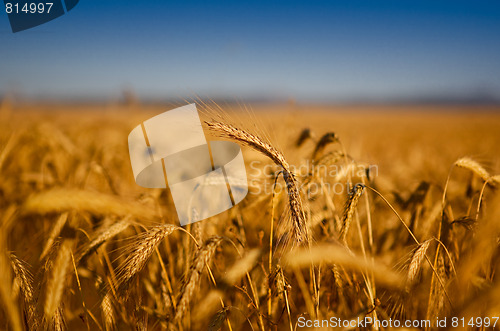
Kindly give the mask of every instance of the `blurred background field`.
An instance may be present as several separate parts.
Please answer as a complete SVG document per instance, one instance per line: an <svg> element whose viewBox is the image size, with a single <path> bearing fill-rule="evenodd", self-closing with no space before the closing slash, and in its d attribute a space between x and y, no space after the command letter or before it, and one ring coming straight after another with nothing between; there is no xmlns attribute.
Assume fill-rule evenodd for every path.
<svg viewBox="0 0 500 331"><path fill-rule="evenodd" d="M409 184L407 179L441 181L448 170L444 165L450 165L459 157L468 156L477 160L493 173L500 171L500 160L496 160L500 139L500 107L493 105L431 105L393 104L385 105L345 104L323 105L288 102L284 103L221 103L222 108L235 119L243 122L250 127L257 126L265 132L276 146L282 150L292 163L298 161L308 153L307 147L298 149L293 145L303 129L309 128L317 139L326 132L334 132L340 136L346 148L354 158L380 166L380 175L390 176L392 181ZM117 102L107 103L22 103L16 106L6 101L2 109L2 132L4 144L14 132L52 125L55 130L69 136L77 132L89 134L89 140L84 144L102 142L99 148L121 158L127 150L126 140L107 142L111 138L123 138L136 124L157 114L192 101L182 101L166 103L126 104ZM100 139L90 139L99 135ZM126 161L122 166L129 166Z"/></svg>

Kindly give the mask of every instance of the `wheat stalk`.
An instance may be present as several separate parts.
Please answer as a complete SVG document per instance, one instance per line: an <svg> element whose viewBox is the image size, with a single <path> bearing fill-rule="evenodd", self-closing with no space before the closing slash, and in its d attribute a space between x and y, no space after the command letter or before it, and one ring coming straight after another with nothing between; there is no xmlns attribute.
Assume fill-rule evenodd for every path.
<svg viewBox="0 0 500 331"><path fill-rule="evenodd" d="M433 239L429 239L419 244L413 255L409 266L407 278L406 283L406 291L408 292L415 281L426 253Z"/></svg>
<svg viewBox="0 0 500 331"><path fill-rule="evenodd" d="M298 184L292 172L288 163L282 154L278 150L268 143L264 142L261 138L244 130L225 123L217 122L211 122L205 121L210 129L225 137L233 139L247 145L264 154L283 169L283 176L287 188L290 211L293 222L292 231L292 235L297 243L309 243L309 235L305 220L305 216L301 198L299 193Z"/></svg>
<svg viewBox="0 0 500 331"><path fill-rule="evenodd" d="M52 272L51 276L48 280L45 300L44 313L46 320L50 321L54 318L58 321L60 316L57 316L57 311L60 305L66 281L66 278L71 258L71 248L73 244L73 240L64 240L60 246L58 253L52 267Z"/></svg>
<svg viewBox="0 0 500 331"><path fill-rule="evenodd" d="M60 233L67 221L68 217L68 213L66 212L62 214L61 214L53 227L48 239L47 240L40 256L40 260L42 260L47 254L54 243L57 237Z"/></svg>
<svg viewBox="0 0 500 331"><path fill-rule="evenodd" d="M205 266L209 266L216 249L222 241L222 237L215 236L208 239L203 246L197 253L190 268L181 292L174 318L174 323L179 323L189 307L189 303L196 289L199 284L200 276Z"/></svg>
<svg viewBox="0 0 500 331"><path fill-rule="evenodd" d="M55 331L63 331L67 330L67 328L62 309L61 308L57 308L52 318L49 322L51 326L51 329Z"/></svg>
<svg viewBox="0 0 500 331"><path fill-rule="evenodd" d="M104 297L101 303L101 308L105 324L106 330L111 330L113 329L116 322L115 319L114 311L112 301L112 297L111 293L108 292Z"/></svg>
<svg viewBox="0 0 500 331"><path fill-rule="evenodd" d="M295 144L296 147L299 147L303 145L305 141L309 139L313 139L314 135L312 131L308 128L306 128L302 130Z"/></svg>
<svg viewBox="0 0 500 331"><path fill-rule="evenodd" d="M8 315L12 329L16 331L21 331L22 329L21 317L16 302L16 297L13 296L11 285L12 277L10 269L12 264L8 260L7 251L1 248L0 253L0 265L1 269L0 276L0 296L3 302L3 307ZM3 239L4 233L0 233L0 246L4 246L3 243Z"/></svg>
<svg viewBox="0 0 500 331"><path fill-rule="evenodd" d="M467 169L473 172L485 181L488 181L490 177L490 174L477 162L467 157L463 157L465 158L461 158L455 162L455 166L462 168Z"/></svg>
<svg viewBox="0 0 500 331"><path fill-rule="evenodd" d="M360 184L356 184L350 193L349 197L346 203L342 220L342 228L340 232L339 239L346 245L346 238L355 209L358 203L359 199L362 194L364 190L364 185Z"/></svg>
<svg viewBox="0 0 500 331"><path fill-rule="evenodd" d="M123 289L134 276L143 269L159 243L167 236L171 234L175 230L180 228L171 224L162 224L148 229L148 231L137 236L132 244L130 245L131 251L122 263L118 269L117 278L118 286Z"/></svg>
<svg viewBox="0 0 500 331"><path fill-rule="evenodd" d="M25 262L19 259L14 253L10 253L10 255L12 270L14 271L15 281L22 291L25 299L26 303L31 303L33 299L34 295L34 291L32 283L33 283L33 277L31 273L28 269L28 267Z"/></svg>
<svg viewBox="0 0 500 331"><path fill-rule="evenodd" d="M322 155L327 145L331 143L336 142L338 141L338 137L335 133L331 132L330 132L323 135L316 145L312 155L312 159L313 161L317 161Z"/></svg>
<svg viewBox="0 0 500 331"><path fill-rule="evenodd" d="M81 249L76 258L77 263L88 255L93 252L105 242L123 231L128 228L131 224L130 219L126 218L103 228L98 229L92 240Z"/></svg>
<svg viewBox="0 0 500 331"><path fill-rule="evenodd" d="M28 325L33 328L36 329L38 326L35 314L34 290L33 287L33 277L26 263L18 258L14 253L10 253L10 257L12 269L14 273L14 280L21 290L24 297L24 301L27 312Z"/></svg>

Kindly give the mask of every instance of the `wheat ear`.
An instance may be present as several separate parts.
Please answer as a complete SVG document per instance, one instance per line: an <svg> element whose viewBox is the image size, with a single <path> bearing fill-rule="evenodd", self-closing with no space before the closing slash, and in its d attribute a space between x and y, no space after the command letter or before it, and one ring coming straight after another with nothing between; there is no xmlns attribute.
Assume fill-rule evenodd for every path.
<svg viewBox="0 0 500 331"><path fill-rule="evenodd" d="M346 239L350 224L360 197L364 190L364 185L360 184L356 184L350 193L350 195L346 203L342 220L342 227L339 238L346 245Z"/></svg>
<svg viewBox="0 0 500 331"><path fill-rule="evenodd" d="M123 289L134 276L143 269L159 243L167 236L180 227L170 224L161 224L163 225L154 226L146 232L138 235L134 241L130 246L132 251L125 259L118 268L117 279L118 284L117 285Z"/></svg>
<svg viewBox="0 0 500 331"><path fill-rule="evenodd" d="M488 181L490 177L490 174L477 162L467 157L463 157L465 158L461 158L455 162L455 166L469 170L476 174L485 181Z"/></svg>
<svg viewBox="0 0 500 331"><path fill-rule="evenodd" d="M30 326L35 329L37 328L37 323L35 315L34 296L33 281L33 277L30 271L29 271L27 263L18 258L14 253L10 253L10 257L12 269L14 273L14 280L17 284L21 290L24 297L24 302L26 307L27 313L28 322Z"/></svg>
<svg viewBox="0 0 500 331"><path fill-rule="evenodd" d="M109 226L104 227L97 230L96 234L90 242L82 247L76 258L77 263L88 255L93 252L105 242L116 235L128 228L131 223L129 219L126 218Z"/></svg>
<svg viewBox="0 0 500 331"><path fill-rule="evenodd" d="M433 239L429 239L420 244L415 251L413 255L409 266L405 290L409 293L410 288L414 283L420 269L426 253Z"/></svg>
<svg viewBox="0 0 500 331"><path fill-rule="evenodd" d="M52 272L51 276L48 280L47 287L44 310L44 314L47 321L55 320L56 321L63 316L58 316L58 311L64 291L66 279L71 258L71 248L73 244L73 240L64 240L60 247L52 268Z"/></svg>
<svg viewBox="0 0 500 331"><path fill-rule="evenodd" d="M297 243L309 242L309 236L305 220L305 216L303 207L299 192L298 183L290 169L291 168L281 152L268 143L264 142L260 137L241 129L228 124L217 122L211 122L205 121L209 128L224 137L230 138L249 146L265 155L278 165L283 169L283 177L285 181L288 193L289 203L291 215L293 222L292 233L294 238Z"/></svg>
<svg viewBox="0 0 500 331"><path fill-rule="evenodd" d="M332 132L330 132L323 135L316 145L312 155L312 161L316 161L322 156L325 149L328 144L339 141L338 140L338 138L336 134Z"/></svg>

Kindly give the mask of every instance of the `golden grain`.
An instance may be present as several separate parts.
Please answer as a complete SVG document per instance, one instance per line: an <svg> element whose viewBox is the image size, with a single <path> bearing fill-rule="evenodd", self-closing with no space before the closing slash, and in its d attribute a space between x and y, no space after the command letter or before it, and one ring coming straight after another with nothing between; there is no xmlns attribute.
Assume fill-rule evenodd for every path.
<svg viewBox="0 0 500 331"><path fill-rule="evenodd" d="M199 102L212 110L207 132L249 147L243 150L250 190L246 198L233 209L184 228L176 226L176 208L168 189L149 189L136 186L130 166L126 137L129 131L144 119L164 111L164 107L143 105L128 107L126 115L112 111L94 111L96 106L70 105L81 111L66 112L68 106L53 105L51 112L38 112L12 103L8 114L2 111L0 125L0 327L9 330L217 330L294 330L299 317L320 318L335 316L344 319L366 316L392 320L484 316L492 316L498 309L499 222L500 204L497 147L500 143L500 117L491 113L470 125L470 114L405 116L393 114L358 113L298 112L273 112L249 114L244 111L228 117L216 103ZM469 156L455 161L457 155L481 155L488 169ZM441 128L445 121L451 134L443 140ZM380 168L368 178L365 171L374 164ZM334 131L316 139L313 132L328 132ZM367 205L361 210L358 203L366 197ZM298 140L293 134L306 125ZM239 115L241 125L231 125Z"/></svg>

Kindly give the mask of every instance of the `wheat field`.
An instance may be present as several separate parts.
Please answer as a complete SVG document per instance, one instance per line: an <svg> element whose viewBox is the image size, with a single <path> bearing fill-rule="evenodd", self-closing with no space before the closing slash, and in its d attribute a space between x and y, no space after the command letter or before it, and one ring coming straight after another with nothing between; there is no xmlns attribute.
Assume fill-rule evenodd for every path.
<svg viewBox="0 0 500 331"><path fill-rule="evenodd" d="M137 124L157 114L180 105L100 104L17 104L4 101L0 109L0 328L7 330L261 330L333 329L395 329L396 320L407 329L437 329L437 321L446 319L447 328L500 329L500 281L497 274L500 264L500 113L496 107L448 106L329 106L289 104L222 105L198 102L208 140L223 139L241 144L246 162L249 194L239 205L207 220L180 227L169 190L140 188L133 179L126 137ZM347 323L359 319L373 321L364 325Z"/></svg>

